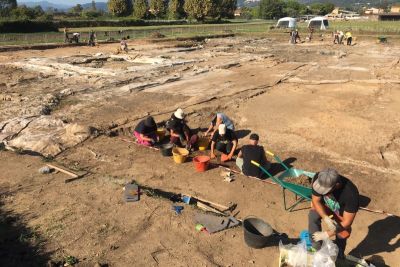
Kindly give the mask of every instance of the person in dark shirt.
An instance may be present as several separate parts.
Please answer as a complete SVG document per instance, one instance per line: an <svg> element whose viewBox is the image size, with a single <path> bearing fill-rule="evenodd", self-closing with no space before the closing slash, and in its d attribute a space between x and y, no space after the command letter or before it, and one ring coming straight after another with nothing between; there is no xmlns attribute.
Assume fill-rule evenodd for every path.
<svg viewBox="0 0 400 267"><path fill-rule="evenodd" d="M227 160L231 160L233 156L238 144L238 140L233 130L227 129L225 124L220 124L218 130L219 131L216 131L212 137L211 141L211 159L216 158L215 151L216 150L217 150L227 155Z"/></svg>
<svg viewBox="0 0 400 267"><path fill-rule="evenodd" d="M258 145L259 140L259 136L253 132L250 136L249 144L242 147L240 151L236 160L237 165L243 173L244 175L254 177L262 178L263 174L260 168L252 164L251 161L253 160L261 164L265 169L269 169L270 164L267 160L264 148Z"/></svg>
<svg viewBox="0 0 400 267"><path fill-rule="evenodd" d="M153 117L150 116L143 120L138 123L134 130L134 135L137 139L137 143L143 145L147 146L151 146L155 144L158 140L158 137L156 133L157 129L157 126L155 122Z"/></svg>
<svg viewBox="0 0 400 267"><path fill-rule="evenodd" d="M315 249L319 249L323 240L329 239L331 237L336 236L336 243L339 249L338 258L344 258L346 244L351 232L351 226L358 211L359 207L359 193L357 187L348 179L338 174L337 170L331 169L325 169L315 175L312 185L312 208L309 213L309 232L313 240L312 244ZM321 226L321 219L327 224L328 230L323 232Z"/></svg>
<svg viewBox="0 0 400 267"><path fill-rule="evenodd" d="M177 109L171 116L170 120L167 121L166 126L170 133L170 142L179 146L183 146L186 142L186 148L190 150L197 143L198 139L198 135L192 133L191 129L187 125L185 119L185 115L182 109Z"/></svg>

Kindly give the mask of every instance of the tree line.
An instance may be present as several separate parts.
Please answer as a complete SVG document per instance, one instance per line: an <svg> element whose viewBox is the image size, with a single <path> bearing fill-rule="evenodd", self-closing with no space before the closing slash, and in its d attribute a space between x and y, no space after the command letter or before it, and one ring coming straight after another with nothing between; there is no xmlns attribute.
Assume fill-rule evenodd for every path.
<svg viewBox="0 0 400 267"><path fill-rule="evenodd" d="M61 12L51 9L45 11L39 6L32 8L27 7L23 5L18 6L16 0L0 0L0 16L3 18L9 18L21 20L30 20L34 19L45 20L52 20L53 16L59 17L70 18L83 17L81 18L91 19L100 17L104 18L110 15L120 17L131 17L142 20L145 19L168 19L172 20L187 19L191 19L199 21L203 21L207 18L218 20L222 18L233 18L237 7L237 0L108 0L108 13L96 9L96 4L94 0L90 6L86 8L78 4L66 12ZM270 19L275 19L287 16L294 17L311 14L316 15L325 15L331 12L335 6L331 3L315 3L310 5L302 4L295 0L261 0L258 6L253 8L242 8L242 17L249 19L253 18Z"/></svg>
<svg viewBox="0 0 400 267"><path fill-rule="evenodd" d="M327 2L323 3L314 3L310 5L302 4L295 0L261 0L259 5L257 9L258 13L258 17L264 19L276 19L287 16L292 17L296 17L302 15L325 15L333 11L336 6L332 3Z"/></svg>
<svg viewBox="0 0 400 267"><path fill-rule="evenodd" d="M236 7L236 0L149 0L151 1L143 0L108 0L108 8L110 13L116 16L128 16L132 15L138 19L146 19L154 17L160 19L180 19L187 18L202 21L207 17L214 19L229 18L233 18Z"/></svg>

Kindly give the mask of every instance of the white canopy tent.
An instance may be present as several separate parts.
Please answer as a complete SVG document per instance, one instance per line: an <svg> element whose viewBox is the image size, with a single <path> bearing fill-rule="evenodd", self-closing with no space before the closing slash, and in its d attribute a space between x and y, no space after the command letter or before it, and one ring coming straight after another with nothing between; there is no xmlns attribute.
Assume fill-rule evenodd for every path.
<svg viewBox="0 0 400 267"><path fill-rule="evenodd" d="M329 27L329 23L327 18L323 17L315 17L310 20L308 24L308 27L311 27L317 29L325 30Z"/></svg>
<svg viewBox="0 0 400 267"><path fill-rule="evenodd" d="M296 19L294 18L289 17L285 17L280 19L279 19L276 25L277 28L295 28L296 26Z"/></svg>

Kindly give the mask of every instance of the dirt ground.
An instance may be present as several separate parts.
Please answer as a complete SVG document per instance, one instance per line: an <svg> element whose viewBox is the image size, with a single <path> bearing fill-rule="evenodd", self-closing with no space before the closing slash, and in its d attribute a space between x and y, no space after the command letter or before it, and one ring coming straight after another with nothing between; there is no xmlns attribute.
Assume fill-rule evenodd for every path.
<svg viewBox="0 0 400 267"><path fill-rule="evenodd" d="M213 168L204 173L196 173L190 160L183 164L175 164L172 158L162 157L159 152L121 140L122 130L126 132L142 118L152 114L158 123L165 121L177 107L184 108L192 129L202 129L208 126L211 111L221 111L233 119L241 135L240 144L246 144L250 132L258 133L265 148L274 152L293 167L313 172L332 166L356 184L368 208L400 215L400 47L398 43L378 44L371 40L360 40L352 47L335 45L329 40L290 45L285 40L269 37L233 37L200 41L150 42L129 42L129 54L115 54L118 45L113 44L92 48L86 47L0 53L0 139L5 147L0 153L0 265L5 266L43 266L49 261L59 263L71 255L79 260L78 266L160 266L278 266L279 248L250 249L244 242L242 226L211 235L195 230L194 216L199 210L186 204L181 215L175 215L170 201L143 195L139 202L125 203L123 199L123 185L130 181L175 193L187 194L225 205L237 203L238 218L257 216L292 238L297 238L302 230L307 229L308 202L301 204L299 211L288 212L283 209L282 190L277 186L239 175L229 184L220 175L221 168ZM377 266L398 266L400 259L400 217L360 211L357 215L346 252L370 260ZM89 172L83 178L66 184L67 175L60 173L40 174L38 170L50 162L78 172ZM284 170L274 164L274 175ZM118 132L120 136L110 136L110 132Z"/></svg>

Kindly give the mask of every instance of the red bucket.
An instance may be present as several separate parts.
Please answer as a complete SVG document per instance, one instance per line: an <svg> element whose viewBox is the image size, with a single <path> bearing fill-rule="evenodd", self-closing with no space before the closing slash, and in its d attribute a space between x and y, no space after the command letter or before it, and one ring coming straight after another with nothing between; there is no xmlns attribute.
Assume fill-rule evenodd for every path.
<svg viewBox="0 0 400 267"><path fill-rule="evenodd" d="M193 162L196 170L198 172L205 172L208 168L210 160L210 157L206 156L197 156L193 158Z"/></svg>

